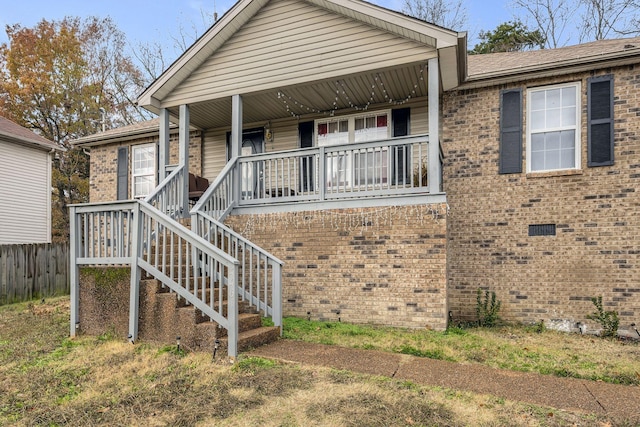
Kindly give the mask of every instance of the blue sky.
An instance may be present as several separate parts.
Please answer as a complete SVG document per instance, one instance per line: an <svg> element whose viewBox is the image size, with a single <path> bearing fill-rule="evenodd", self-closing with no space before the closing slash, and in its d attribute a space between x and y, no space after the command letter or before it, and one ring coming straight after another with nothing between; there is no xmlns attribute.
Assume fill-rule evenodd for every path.
<svg viewBox="0 0 640 427"><path fill-rule="evenodd" d="M142 42L160 41L167 47L172 46L170 35L179 35L181 25L186 34L193 34L193 26L203 29L202 12L213 14L214 8L220 16L234 4L234 0L85 0L0 0L0 43L7 42L5 26L18 23L26 27L31 27L44 18L48 20L59 20L67 16L87 17L92 16L105 17L110 16L126 35L129 42L135 45ZM467 30L471 39L468 45L473 46L473 37L481 30L494 29L498 24L511 19L512 14L507 5L510 0L477 0L466 2L469 28L458 30ZM372 0L373 3L398 11L402 9L402 0Z"/></svg>

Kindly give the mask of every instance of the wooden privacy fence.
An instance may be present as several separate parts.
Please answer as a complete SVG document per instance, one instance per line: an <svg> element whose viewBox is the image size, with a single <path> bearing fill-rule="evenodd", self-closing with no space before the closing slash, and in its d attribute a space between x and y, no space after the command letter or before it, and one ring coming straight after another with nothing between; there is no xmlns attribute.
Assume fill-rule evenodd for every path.
<svg viewBox="0 0 640 427"><path fill-rule="evenodd" d="M0 305L29 300L35 298L65 294L69 294L69 251L68 244L44 244L26 244L0 245Z"/></svg>

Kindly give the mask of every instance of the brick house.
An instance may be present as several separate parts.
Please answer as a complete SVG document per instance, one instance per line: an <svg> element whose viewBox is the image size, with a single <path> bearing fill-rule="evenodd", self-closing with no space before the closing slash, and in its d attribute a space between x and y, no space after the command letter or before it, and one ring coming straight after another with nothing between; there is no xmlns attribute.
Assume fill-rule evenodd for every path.
<svg viewBox="0 0 640 427"><path fill-rule="evenodd" d="M622 323L632 323L640 300L638 258L635 179L638 111L640 39L612 40L553 50L472 56L466 55L466 36L357 0L241 0L139 97L139 104L159 115L159 119L83 138L75 143L91 149L91 204L72 208L76 265L131 264L128 331L133 340L138 334L138 321L153 315L140 300L140 275L152 276L229 333L229 355L237 353L238 320L231 302L239 297L279 324L282 314L332 320L444 330L449 320L474 320L477 288L493 290L503 303L502 318L515 321L538 322L570 330L593 309L589 298L599 295L621 315ZM76 268L72 293L72 334L82 321ZM204 194L189 201L189 172L211 182Z"/></svg>

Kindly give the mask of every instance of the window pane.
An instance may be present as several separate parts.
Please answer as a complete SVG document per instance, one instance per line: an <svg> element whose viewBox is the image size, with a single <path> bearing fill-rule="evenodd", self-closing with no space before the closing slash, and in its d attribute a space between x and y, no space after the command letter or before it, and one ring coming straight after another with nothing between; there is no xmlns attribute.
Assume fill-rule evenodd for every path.
<svg viewBox="0 0 640 427"><path fill-rule="evenodd" d="M552 108L557 108L561 106L561 89L551 89L546 91L546 107L547 109Z"/></svg>
<svg viewBox="0 0 640 427"><path fill-rule="evenodd" d="M532 130L537 130L544 129L545 127L545 112L543 111L533 111L535 112L531 112L531 126Z"/></svg>
<svg viewBox="0 0 640 427"><path fill-rule="evenodd" d="M531 107L533 111L539 110L543 110L545 107L545 91L536 91L531 93Z"/></svg>
<svg viewBox="0 0 640 427"><path fill-rule="evenodd" d="M134 177L134 197L138 197L145 196L151 193L153 189L154 182L153 181L153 177L147 176L140 176L138 177Z"/></svg>
<svg viewBox="0 0 640 427"><path fill-rule="evenodd" d="M356 118L355 121L355 130L360 130L365 128L364 119L365 118Z"/></svg>
<svg viewBox="0 0 640 427"><path fill-rule="evenodd" d="M536 151L538 152L532 152L531 155L531 170L534 171L544 170L544 152L540 151Z"/></svg>
<svg viewBox="0 0 640 427"><path fill-rule="evenodd" d="M575 107L576 99L576 87L571 86L573 87L566 87L562 89L562 106L564 107L568 107L570 106Z"/></svg>
<svg viewBox="0 0 640 427"><path fill-rule="evenodd" d="M548 109L546 112L546 128L556 128L560 126L561 124L561 119L560 110L558 109Z"/></svg>
<svg viewBox="0 0 640 427"><path fill-rule="evenodd" d="M544 149L544 134L533 134L531 137L531 151L543 151Z"/></svg>
<svg viewBox="0 0 640 427"><path fill-rule="evenodd" d="M562 116L561 125L564 126L574 126L576 121L576 111L575 107L571 106L572 107L566 107L562 109Z"/></svg>
<svg viewBox="0 0 640 427"><path fill-rule="evenodd" d="M560 148L560 132L549 132L551 133L546 133L544 134L545 144L545 149L548 150L559 150Z"/></svg>
<svg viewBox="0 0 640 427"><path fill-rule="evenodd" d="M572 131L564 131L560 133L561 135L561 146L564 150L569 148L573 149L575 145L575 131L571 130Z"/></svg>
<svg viewBox="0 0 640 427"><path fill-rule="evenodd" d="M571 149L563 149L561 152L560 168L567 169L574 168L575 166L575 151L572 147Z"/></svg>
<svg viewBox="0 0 640 427"><path fill-rule="evenodd" d="M549 170L553 170L560 169L560 149L553 149L545 151L545 165L544 169Z"/></svg>

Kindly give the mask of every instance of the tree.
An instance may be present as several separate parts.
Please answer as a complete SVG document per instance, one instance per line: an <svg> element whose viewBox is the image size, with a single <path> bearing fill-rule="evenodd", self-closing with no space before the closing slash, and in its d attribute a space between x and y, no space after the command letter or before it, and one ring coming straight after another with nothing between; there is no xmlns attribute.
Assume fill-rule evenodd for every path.
<svg viewBox="0 0 640 427"><path fill-rule="evenodd" d="M191 20L185 21L183 15L178 23L178 30L177 34L161 34L158 39L165 40L170 39L172 42L172 50L158 41L152 42L138 43L132 51L143 72L143 77L145 81L145 86L156 80L173 60L184 52L203 34L217 21L217 12L209 13L200 7L200 18L199 22Z"/></svg>
<svg viewBox="0 0 640 427"><path fill-rule="evenodd" d="M90 18L83 22L76 18L66 18L60 22L43 20L33 28L24 28L17 24L5 27L10 42L0 45L0 113L61 146L65 150L56 156L52 173L52 185L54 189L52 200L52 224L54 241L65 241L68 237L68 204L88 201L88 188L89 164L87 155L81 150L70 145L71 140L97 132L104 128L132 122L141 118L132 100L132 93L141 89L140 73L129 58L123 54L124 36L109 19Z"/></svg>
<svg viewBox="0 0 640 427"><path fill-rule="evenodd" d="M582 8L580 42L605 39L611 36L628 36L640 34L640 3L636 0L580 0Z"/></svg>
<svg viewBox="0 0 640 427"><path fill-rule="evenodd" d="M553 48L565 46L570 43L580 43L604 39L611 37L630 36L640 35L640 2L636 0L514 0L514 7L522 13L516 15L531 28L540 31L545 39L545 47Z"/></svg>
<svg viewBox="0 0 640 427"><path fill-rule="evenodd" d="M515 20L498 25L494 31L480 31L479 36L480 42L468 53L473 54L482 54L489 53L519 51L537 49L543 48L545 44L545 38L539 30L529 31L527 27L518 20Z"/></svg>
<svg viewBox="0 0 640 427"><path fill-rule="evenodd" d="M575 14L579 6L575 0L515 0L514 5L525 12L525 17L524 21L527 22L527 18L532 19L534 23L532 26L543 35L546 42L545 47L552 48L564 46L570 40L566 30L571 20Z"/></svg>
<svg viewBox="0 0 640 427"><path fill-rule="evenodd" d="M462 0L404 0L402 11L407 14L431 23L450 29L459 30L465 28L467 23L467 13Z"/></svg>

